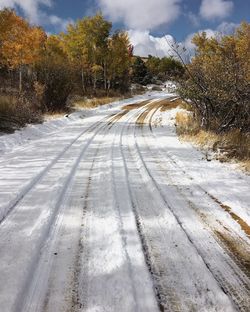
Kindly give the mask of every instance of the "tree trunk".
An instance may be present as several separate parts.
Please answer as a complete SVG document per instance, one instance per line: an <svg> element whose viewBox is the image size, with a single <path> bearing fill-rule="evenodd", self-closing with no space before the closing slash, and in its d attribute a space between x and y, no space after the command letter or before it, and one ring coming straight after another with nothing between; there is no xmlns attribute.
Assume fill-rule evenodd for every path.
<svg viewBox="0 0 250 312"><path fill-rule="evenodd" d="M107 67L105 63L104 64L103 68L104 66L104 89L107 90Z"/></svg>
<svg viewBox="0 0 250 312"><path fill-rule="evenodd" d="M22 65L19 69L19 91L21 94L22 90Z"/></svg>
<svg viewBox="0 0 250 312"><path fill-rule="evenodd" d="M85 86L84 72L82 67L81 72L81 78L83 93L85 94L86 89Z"/></svg>
<svg viewBox="0 0 250 312"><path fill-rule="evenodd" d="M94 76L93 84L94 94L96 94L96 90L97 76L95 71Z"/></svg>
<svg viewBox="0 0 250 312"><path fill-rule="evenodd" d="M109 95L109 93L111 85L111 82L108 78L107 83L107 95Z"/></svg>

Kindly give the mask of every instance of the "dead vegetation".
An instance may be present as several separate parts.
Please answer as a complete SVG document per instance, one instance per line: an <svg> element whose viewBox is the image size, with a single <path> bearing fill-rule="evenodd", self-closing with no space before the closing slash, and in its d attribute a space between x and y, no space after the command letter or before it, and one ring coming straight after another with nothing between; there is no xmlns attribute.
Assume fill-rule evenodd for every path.
<svg viewBox="0 0 250 312"><path fill-rule="evenodd" d="M178 107L182 108L187 109L187 103L182 100L183 99L178 98L174 98L172 99L167 99L159 102L161 105L161 111L163 112L168 110L177 108Z"/></svg>
<svg viewBox="0 0 250 312"><path fill-rule="evenodd" d="M121 99L120 97L101 97L99 98L93 98L89 99L89 98L77 100L74 102L73 107L76 109L82 109L80 108L88 109L95 108L99 106L111 103L117 101Z"/></svg>
<svg viewBox="0 0 250 312"><path fill-rule="evenodd" d="M207 131L200 128L199 123L195 119L193 113L188 111L184 112L178 112L176 116L176 124L177 134L184 140L192 142L201 147L206 151L210 151L214 152L215 158L223 162L234 160L240 163L240 166L247 171L250 172L250 133L243 133L238 129L232 129L231 131L224 133L217 133L213 131Z"/></svg>
<svg viewBox="0 0 250 312"><path fill-rule="evenodd" d="M201 32L195 35L192 39L196 52L189 65L185 65L186 73L179 82L178 91L181 96L191 100L193 110L196 114L196 118L199 122L201 128L208 131L213 131L217 133L225 133L235 129L239 129L244 133L250 132L250 55L249 45L250 24L243 22L232 34L223 36L211 37L207 36L206 32Z"/></svg>
<svg viewBox="0 0 250 312"><path fill-rule="evenodd" d="M29 123L37 123L42 121L42 116L40 110L36 108L25 98L21 96L9 95L0 95L0 132L5 132L10 133L24 126Z"/></svg>

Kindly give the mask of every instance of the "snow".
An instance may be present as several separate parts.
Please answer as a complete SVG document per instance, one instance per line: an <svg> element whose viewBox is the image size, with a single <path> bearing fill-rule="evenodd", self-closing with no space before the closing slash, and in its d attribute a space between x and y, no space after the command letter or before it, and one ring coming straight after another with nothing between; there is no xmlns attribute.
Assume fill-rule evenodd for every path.
<svg viewBox="0 0 250 312"><path fill-rule="evenodd" d="M185 169L186 173L198 184L203 186L204 190L210 193L224 204L229 206L236 213L244 219L250 225L250 212L249 208L250 198L249 190L250 184L250 176L238 170L236 170L234 165L230 164L222 163L216 160L208 161L207 162L204 153L190 143L180 141L175 135L175 130L174 126L176 113L184 110L178 108L162 113L155 114L155 124L160 123L161 127L155 128L155 133L160 139L160 145L163 149L167 147L169 156L175 161L176 161L181 168ZM177 149L181 149L181 153L175 154Z"/></svg>
<svg viewBox="0 0 250 312"><path fill-rule="evenodd" d="M0 155L6 152L9 152L19 147L29 143L32 141L37 140L43 137L54 134L59 131L62 131L75 122L79 122L79 119L83 119L100 114L108 109L110 114L113 113L122 106L128 103L134 103L150 96L157 97L158 93L156 92L147 93L142 96L136 96L131 99L128 99L114 102L110 104L107 104L97 108L87 110L83 109L73 113L59 118L46 120L46 121L40 124L28 125L20 130L16 130L14 134L4 134L0 135Z"/></svg>
<svg viewBox="0 0 250 312"><path fill-rule="evenodd" d="M202 153L188 143L180 142L175 132L174 119L179 108L164 112L157 109L147 111L148 105L118 115L124 105L147 100L155 102L174 95L166 92L152 92L90 110L83 110L62 118L51 120L39 125L28 126L24 129L13 134L0 136L1 153L0 158L0 277L0 300L1 312L84 311L119 311L123 312L140 311L220 311L247 311L249 307L249 270L246 264L249 259L250 247L248 229L245 224L250 224L249 207L250 198L249 187L250 177L228 165L214 161L208 162ZM136 124L139 116L146 112L145 125ZM171 83L166 87L173 90Z"/></svg>

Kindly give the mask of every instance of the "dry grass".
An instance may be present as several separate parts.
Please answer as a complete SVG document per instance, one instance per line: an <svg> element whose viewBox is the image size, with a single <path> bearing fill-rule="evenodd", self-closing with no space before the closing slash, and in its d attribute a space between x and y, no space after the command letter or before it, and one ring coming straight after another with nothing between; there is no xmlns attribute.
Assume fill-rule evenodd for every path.
<svg viewBox="0 0 250 312"><path fill-rule="evenodd" d="M177 133L183 140L190 141L201 147L204 151L213 151L215 154L215 158L223 162L232 160L236 160L244 170L250 172L250 134L244 134L237 130L231 130L230 132L222 134L217 134L213 132L200 129L199 125L194 119L192 113L188 112L178 112L176 116L176 125Z"/></svg>
<svg viewBox="0 0 250 312"><path fill-rule="evenodd" d="M56 119L61 118L64 116L65 116L66 112L60 111L62 112L58 111L59 112L54 111L52 112L47 112L43 114L45 115L43 115L45 120L52 120Z"/></svg>
<svg viewBox="0 0 250 312"><path fill-rule="evenodd" d="M182 100L183 99L178 98L176 99L174 99L170 100L172 99L163 100L159 103L163 104L161 106L161 110L162 112L179 107L185 109L187 108L187 103Z"/></svg>
<svg viewBox="0 0 250 312"><path fill-rule="evenodd" d="M250 172L250 160L247 160L242 162L241 161L240 165L242 168L244 170L248 172Z"/></svg>
<svg viewBox="0 0 250 312"><path fill-rule="evenodd" d="M38 109L32 106L26 99L22 98L12 95L0 95L0 132L12 132L24 126L28 123L36 123L42 121L41 113Z"/></svg>
<svg viewBox="0 0 250 312"><path fill-rule="evenodd" d="M88 109L95 108L99 106L111 103L115 101L117 101L121 99L120 97L100 97L102 98L97 98L85 99L77 101L73 104L73 108L77 109L82 108Z"/></svg>
<svg viewBox="0 0 250 312"><path fill-rule="evenodd" d="M176 114L176 118L177 134L183 136L195 136L199 131L199 127L198 123L194 120L193 115L193 114L187 111L183 112L179 112Z"/></svg>

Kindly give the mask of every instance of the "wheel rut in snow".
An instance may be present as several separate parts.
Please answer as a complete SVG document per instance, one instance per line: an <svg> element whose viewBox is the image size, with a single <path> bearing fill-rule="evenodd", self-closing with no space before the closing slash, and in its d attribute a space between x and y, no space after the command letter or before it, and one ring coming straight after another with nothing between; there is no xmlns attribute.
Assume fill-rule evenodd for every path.
<svg viewBox="0 0 250 312"><path fill-rule="evenodd" d="M211 227L211 220L206 220L206 224L210 229L211 233L216 235L216 239L223 249L236 264L232 266L233 274L238 275L241 280L241 284L244 290L245 287L245 294L242 299L238 292L238 288L233 286L234 283L230 285L227 280L226 276L223 277L220 272L216 272L209 262L207 257L202 256L205 262L212 274L213 274L227 294L231 295L236 304L240 310L244 311L248 311L249 302L248 298L249 294L249 285L250 287L249 278L249 244L242 241L243 245L242 246L239 244L241 241L240 237L235 237L225 234L225 227L221 222L220 226L224 231L217 231ZM177 182L172 180L168 174L168 171L173 172L180 172L181 168L175 163L174 171L162 165L163 163L165 164L172 160L171 158L164 162L162 161L166 159L165 152L164 156L160 151L156 154L150 150L150 145L148 145L148 150L151 154L157 164L166 177L177 189L180 194L186 198L186 197L183 193L183 186L180 188ZM190 207L201 217L201 221L204 222L205 221L204 216L205 214L200 212L196 201L195 205L187 199L185 199ZM180 180L183 184L183 173L186 177L186 172L182 172L180 176ZM148 137L142 133L145 141L145 145L147 145L146 140ZM186 189L190 194L191 199L193 196L190 192L189 188ZM153 139L157 139L155 135ZM228 212L228 208L224 211ZM244 251L244 244L246 249ZM204 194L205 190L202 189ZM150 129L152 133L152 128L150 128ZM216 201L217 205L219 203ZM246 275L244 278L244 273ZM160 157L160 160L157 158ZM214 198L211 199L215 200Z"/></svg>
<svg viewBox="0 0 250 312"><path fill-rule="evenodd" d="M46 298L44 305L48 300L49 294L43 294L44 290L43 286L49 283L48 279L55 254L53 252L56 248L57 241L62 221L62 217L66 208L65 203L73 186L75 175L83 158L84 155L95 138L103 128L107 127L107 125L100 124L100 127L95 130L87 144L80 148L80 153L77 155L63 184L58 192L58 197L53 207L52 215L48 221L48 224L45 224L44 234L37 243L36 247L37 251L36 253L32 252L31 257L33 256L33 260L30 265L28 274L26 278L24 278L24 284L20 293L16 301L16 312L19 312L22 306L24 311L28 311L32 312L38 309L44 297ZM21 200L20 204L22 204Z"/></svg>
<svg viewBox="0 0 250 312"><path fill-rule="evenodd" d="M163 218L160 214L164 212L164 206L166 206L162 198L158 197L157 192L154 186L144 189L146 184L152 184L151 179L146 178L147 174L143 173L145 168L144 164L139 160L138 147L133 145L132 141L133 133L130 138L126 132L123 136L126 140L123 144L125 151L124 159L128 165L128 172L130 185L137 222L138 230L140 234L143 247L148 266L153 278L156 292L161 310L170 311L190 311L187 309L195 309L193 305L197 305L196 309L203 307L204 303L198 302L195 303L192 298L196 295L189 293L189 298L182 288L176 288L175 284L182 284L178 280L178 275L181 279L180 272L184 274L190 273L183 264L180 268L173 260L169 261L180 247L172 239L167 243L166 239L169 234L165 231L169 231L167 226L168 218ZM153 216L157 218L154 228L149 222L149 216ZM144 182L138 185L134 182L140 180L139 175L141 171ZM202 292L195 287L201 287L202 283L199 285L194 286L193 291ZM201 264L195 255L196 260L201 270ZM137 175L132 174L135 169L139 171ZM173 218L169 215L171 222L175 222ZM180 230L177 232L184 237ZM127 128L133 128L130 124ZM171 252L167 249L172 247ZM228 312L232 309L228 307ZM209 279L211 283L211 275ZM230 306L230 302L226 303ZM149 193L152 198L149 198ZM137 155L132 156L133 153ZM189 292L188 288L186 291Z"/></svg>
<svg viewBox="0 0 250 312"><path fill-rule="evenodd" d="M124 116L121 122L116 122L113 127L108 136L102 143L95 158L90 189L89 194L88 209L85 219L85 233L83 237L82 271L80 275L80 290L82 301L82 307L86 310L90 309L94 306L104 310L113 311L158 311L156 301L146 267L143 262L144 258L140 250L137 231L133 224L133 215L126 194L126 189L122 177L124 174L120 161L119 143L120 133L127 125L127 119L131 119L129 114L128 118ZM103 189L103 183L107 186ZM104 277L100 279L99 274ZM99 244L101 239L102 245ZM126 287L122 286L123 282Z"/></svg>
<svg viewBox="0 0 250 312"><path fill-rule="evenodd" d="M208 226L213 234L215 234L216 238L226 251L230 253L230 255L236 262L246 275L250 278L250 251L249 240L247 239L248 242L244 241L239 237L230 232L233 230L231 229L216 218L215 216L213 222L211 222L212 215L207 216L207 212L203 210L202 213L196 203L189 201L190 205L197 213L202 221L206 223L206 226ZM243 219L233 212L231 208L221 202L215 197L208 192L201 186L197 185L195 188L200 190L205 193L203 194L208 196L207 201L211 200L218 205L226 212L231 216L233 220L237 222L240 226L243 232L246 234L247 238L250 238L250 227ZM169 161L174 165L175 172L181 172L181 177L185 176L190 182L194 180L187 174L187 173L184 169L180 167L174 159L166 153L161 153L161 149L157 151L162 155L162 159L166 158ZM149 127L152 134L156 140L160 140L154 134L152 128L152 119L154 115L158 109L151 114L149 121ZM183 186L181 189L175 182L177 190L185 197L183 193ZM167 169L163 167L159 161L158 162L159 166L167 173ZM214 228L212 227L212 223L216 223L218 227ZM190 193L190 186L185 190Z"/></svg>
<svg viewBox="0 0 250 312"><path fill-rule="evenodd" d="M66 153L74 144L76 144L79 139L84 135L91 132L92 130L103 122L108 118L106 117L101 120L101 121L97 122L93 125L92 125L83 131L62 150L45 168L41 170L41 172L34 177L33 178L17 195L11 202L10 204L7 204L5 208L2 208L5 212L0 220L0 226L12 211L18 204L29 192L32 188L36 186L51 168L56 165L56 164Z"/></svg>

